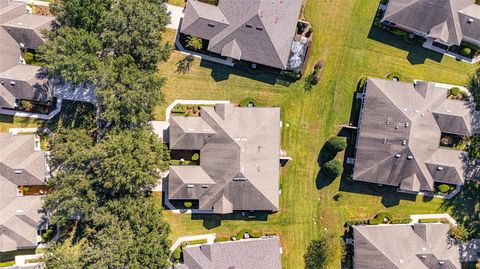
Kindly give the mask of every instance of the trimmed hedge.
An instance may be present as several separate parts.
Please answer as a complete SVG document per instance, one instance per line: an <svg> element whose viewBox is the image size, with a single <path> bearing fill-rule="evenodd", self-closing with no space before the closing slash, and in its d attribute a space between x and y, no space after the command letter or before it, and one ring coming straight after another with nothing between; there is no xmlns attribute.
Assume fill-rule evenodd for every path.
<svg viewBox="0 0 480 269"><path fill-rule="evenodd" d="M395 219L390 222L392 224L408 224L412 222L412 219L408 218L404 218L406 219Z"/></svg>
<svg viewBox="0 0 480 269"><path fill-rule="evenodd" d="M468 47L464 47L460 52L461 55L467 57L471 54L472 51L471 48Z"/></svg>
<svg viewBox="0 0 480 269"><path fill-rule="evenodd" d="M374 218L369 220L368 223L368 224L373 225L380 224L384 222L384 219L388 219L388 221L392 220L393 218L391 214L387 212L379 212Z"/></svg>
<svg viewBox="0 0 480 269"><path fill-rule="evenodd" d="M349 220L351 221L346 221L344 225L344 227L347 227L355 225L363 225L368 224L368 220Z"/></svg>
<svg viewBox="0 0 480 269"><path fill-rule="evenodd" d="M193 156L191 158L192 161L198 161L199 159L199 155L200 154L197 153L193 154Z"/></svg>
<svg viewBox="0 0 480 269"><path fill-rule="evenodd" d="M336 153L344 150L347 146L347 144L344 138L338 137L332 137L327 141L325 147L326 145L327 149L331 151Z"/></svg>
<svg viewBox="0 0 480 269"><path fill-rule="evenodd" d="M222 242L231 241L231 238L227 236L224 236L220 237L216 237L214 241L215 242Z"/></svg>
<svg viewBox="0 0 480 269"><path fill-rule="evenodd" d="M197 240L192 240L187 242L187 246L188 245L204 244L208 242L208 240L206 239L199 239Z"/></svg>
<svg viewBox="0 0 480 269"><path fill-rule="evenodd" d="M447 219L443 218L426 218L424 219L419 219L419 223L449 223L449 221Z"/></svg>
<svg viewBox="0 0 480 269"><path fill-rule="evenodd" d="M263 232L256 232L250 229L243 229L234 237L238 240L245 238L244 237L245 233L248 233L250 236L250 238L259 238L263 236L264 235Z"/></svg>
<svg viewBox="0 0 480 269"><path fill-rule="evenodd" d="M440 184L438 187L438 191L441 193L448 193L450 190L450 186L446 184Z"/></svg>
<svg viewBox="0 0 480 269"><path fill-rule="evenodd" d="M324 164L323 168L324 168L326 175L333 178L334 176L335 178L339 176L343 173L343 167L341 162L335 159L333 160L331 160Z"/></svg>

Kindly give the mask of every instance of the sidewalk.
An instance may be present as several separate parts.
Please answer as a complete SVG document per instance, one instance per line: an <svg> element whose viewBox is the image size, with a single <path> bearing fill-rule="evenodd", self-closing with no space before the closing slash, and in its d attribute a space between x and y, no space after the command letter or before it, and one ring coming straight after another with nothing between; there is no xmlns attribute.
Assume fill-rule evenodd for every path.
<svg viewBox="0 0 480 269"><path fill-rule="evenodd" d="M179 29L180 22L184 15L183 12L183 7L171 5L172 4L165 4L167 8L170 13L171 18L171 22L167 25L167 28L176 30Z"/></svg>

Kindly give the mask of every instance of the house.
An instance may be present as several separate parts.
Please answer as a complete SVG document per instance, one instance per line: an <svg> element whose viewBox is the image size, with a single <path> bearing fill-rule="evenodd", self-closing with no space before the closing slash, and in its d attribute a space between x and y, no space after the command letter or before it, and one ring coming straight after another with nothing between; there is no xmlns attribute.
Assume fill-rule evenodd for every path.
<svg viewBox="0 0 480 269"><path fill-rule="evenodd" d="M267 237L269 238L250 239L244 240L223 242L208 244L189 246L183 249L183 263L175 265L175 269L211 269L216 268L255 269L262 269L266 268L273 269L281 269L281 253L278 237Z"/></svg>
<svg viewBox="0 0 480 269"><path fill-rule="evenodd" d="M428 48L435 48L447 51L451 46L458 46L463 42L471 44L475 46L480 46L480 5L475 4L475 0L438 0L434 1L428 0L389 0L382 22L386 24L409 32L422 37L426 39L424 46Z"/></svg>
<svg viewBox="0 0 480 269"><path fill-rule="evenodd" d="M46 29L50 29L55 17L30 14L26 14L26 3L17 2L9 0L0 0L0 60L0 101L0 110L7 109L9 110L18 109L22 100L25 100L36 103L48 104L53 98L52 94L42 87L43 81L37 77L40 67L26 64L24 57L25 53L34 52L45 40L41 32Z"/></svg>
<svg viewBox="0 0 480 269"><path fill-rule="evenodd" d="M474 105L473 101L464 101L447 98L448 86L419 80L414 83L399 82L381 79L369 78L366 82L357 135L356 154L354 166L353 180L374 183L381 185L398 186L400 191L415 193L422 191L434 191L434 183L444 183L454 185L463 185L465 178L467 153L453 148L440 146L441 137L446 134L461 137L471 136L476 130Z"/></svg>
<svg viewBox="0 0 480 269"><path fill-rule="evenodd" d="M237 60L243 60L284 70L298 68L295 58L297 44L294 40L298 20L302 4L302 0L285 0L281 1L261 0L252 0L247 4L242 0L220 0L217 6L194 0L189 0L186 5L184 18L180 30L181 34L195 36L208 41L208 51Z"/></svg>
<svg viewBox="0 0 480 269"><path fill-rule="evenodd" d="M177 151L198 151L200 156L199 165L173 165L169 167L168 186L168 199L173 200L191 200L198 201L199 209L204 210L211 210L215 213L226 214L235 211L277 211L279 207L279 169L280 147L280 108L235 107L231 104L217 104L213 106L201 106L200 117L194 117L174 116L170 118L169 137L169 147L173 153Z"/></svg>
<svg viewBox="0 0 480 269"><path fill-rule="evenodd" d="M448 224L434 223L418 223L413 225L404 224L390 225L369 225L353 226L354 251L353 266L354 269L388 268L409 269L413 268L420 269L461 269L460 256L459 247L452 242L449 237L449 231L450 227Z"/></svg>
<svg viewBox="0 0 480 269"><path fill-rule="evenodd" d="M38 137L34 135L14 135L10 133L0 133L0 243L0 255L5 252L14 251L24 249L35 249L40 241L40 231L46 228L45 223L44 215L38 211L42 208L42 199L46 191L47 167L45 153L40 148L40 142Z"/></svg>

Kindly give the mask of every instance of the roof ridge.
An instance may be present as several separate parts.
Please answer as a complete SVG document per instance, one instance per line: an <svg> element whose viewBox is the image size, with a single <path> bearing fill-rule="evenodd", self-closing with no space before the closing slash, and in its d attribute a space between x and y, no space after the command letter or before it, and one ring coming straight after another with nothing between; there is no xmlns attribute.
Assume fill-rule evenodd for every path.
<svg viewBox="0 0 480 269"><path fill-rule="evenodd" d="M390 17L397 14L398 13L402 11L408 7L412 6L414 4L419 2L421 0L414 0L413 2L408 5L407 5L400 9L388 15L390 16L387 17Z"/></svg>
<svg viewBox="0 0 480 269"><path fill-rule="evenodd" d="M381 249L377 247L377 245L372 242L369 238L369 237L364 234L362 230L364 228L357 229L360 233L366 240L367 241L376 249L381 253L382 253L384 257L388 260L398 269L400 269L397 265L393 260L391 260L389 256L385 254L385 252L381 250ZM364 227L366 230L368 226L364 226Z"/></svg>

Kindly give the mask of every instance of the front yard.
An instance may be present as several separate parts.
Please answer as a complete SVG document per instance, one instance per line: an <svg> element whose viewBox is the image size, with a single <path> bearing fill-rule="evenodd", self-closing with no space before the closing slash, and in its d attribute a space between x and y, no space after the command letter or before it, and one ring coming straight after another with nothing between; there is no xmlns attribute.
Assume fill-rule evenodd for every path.
<svg viewBox="0 0 480 269"><path fill-rule="evenodd" d="M164 88L166 103L157 109L156 118L163 120L166 106L174 99L204 99L227 100L237 103L250 96L260 103L272 106L281 106L284 125L282 146L293 159L281 173L281 211L272 215L260 214L245 216L237 214L224 217L208 215L177 215L165 210L166 218L172 227L172 240L180 236L213 233L220 235L230 235L243 229L251 229L268 232L276 232L280 235L284 252L282 256L284 268L303 268L303 257L308 243L322 233L333 231L340 237L343 233L343 225L346 220L371 218L380 212L389 212L396 218L406 218L411 214L433 213L440 212L441 200L399 195L392 191L382 195L375 189L367 185L355 185L341 184L339 179L319 185L324 187L317 189L317 181L321 181L317 160L324 142L339 131L338 125L348 124L354 92L358 81L362 76L384 77L392 73L399 73L403 81L421 79L462 85L475 66L459 62L454 59L406 43L403 38L370 29L378 5L377 1L361 0L342 0L338 1L307 1L306 16L315 29L313 49L309 64L311 69L316 60L323 60L324 66L320 83L310 91L304 91L304 78L287 87L275 83L275 79L268 74L253 74L195 59L189 72L182 74L175 73L177 63L185 56L175 51L169 61L160 65L160 72L168 78ZM333 199L340 189L344 190L338 202ZM168 34L173 41L173 32Z"/></svg>

